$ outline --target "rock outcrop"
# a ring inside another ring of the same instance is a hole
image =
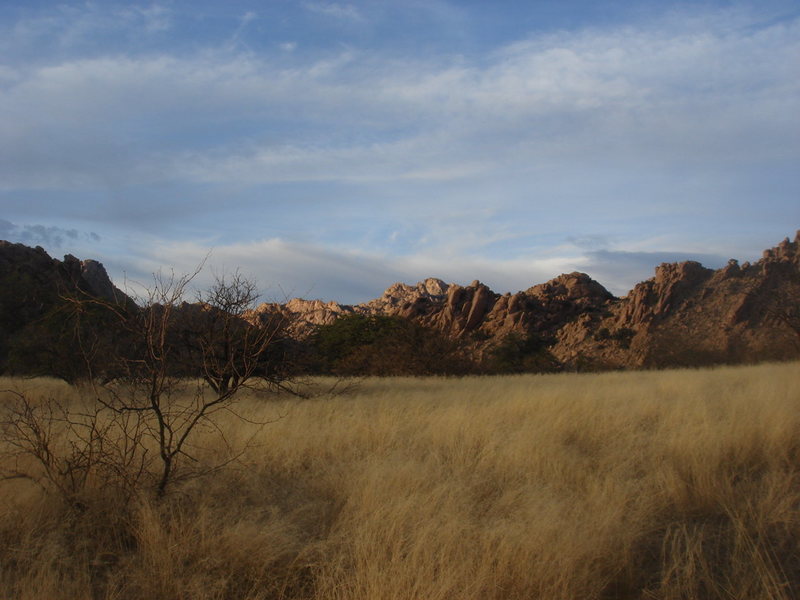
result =
[[[256,308],[254,316],[261,318],[282,318],[287,324],[287,331],[295,338],[304,339],[319,326],[331,324],[340,316],[355,313],[354,307],[337,303],[333,301],[326,303],[320,300],[307,300],[295,297],[284,304],[272,303],[265,303]]]
[[[560,276],[546,283],[535,286],[524,292],[499,295],[477,280],[466,286],[446,283],[439,279],[430,278],[413,285],[397,283],[389,287],[381,297],[362,304],[352,306],[314,300],[293,299],[282,306],[284,312],[293,322],[294,331],[301,337],[313,331],[315,325],[332,323],[338,316],[346,314],[385,315],[407,318],[461,340],[478,353],[512,333],[552,338],[566,324],[584,314],[593,314],[604,309],[614,298],[604,287],[584,273],[572,273]],[[273,304],[261,307],[265,311],[275,311],[277,306]]]
[[[133,302],[112,284],[102,264],[94,260],[81,261],[70,255],[66,255],[63,261],[51,258],[42,247],[31,248],[22,244],[16,244],[0,240],[0,364],[2,364],[10,337],[30,324],[37,322],[63,304],[65,296],[87,296],[120,303]]]
[[[98,297],[112,302],[121,300],[128,297],[124,293],[113,285],[102,263],[91,259],[80,261],[81,269],[81,277],[85,281],[90,293]]]
[[[789,358],[800,354],[800,322],[797,318],[797,308],[800,304],[800,230],[793,241],[787,238],[776,247],[765,251],[761,260],[752,264],[730,260],[726,266],[717,270],[708,269],[693,261],[659,265],[653,278],[636,285],[627,296],[609,304],[606,315],[600,319],[582,319],[561,330],[552,351],[564,363],[584,362],[611,367],[690,365]]]
[[[13,283],[19,281],[27,281],[26,291],[33,292],[37,288],[48,295],[80,290],[96,297],[111,301],[125,302],[130,300],[127,295],[113,285],[102,263],[91,259],[82,261],[71,255],[65,255],[63,261],[51,258],[41,246],[31,248],[22,244],[0,240],[0,279],[5,287],[13,287]]]
[[[289,324],[289,331],[296,339],[304,339],[319,326],[331,323],[340,316],[349,314],[402,316],[438,331],[453,339],[478,358],[512,334],[543,341],[553,356],[567,368],[610,368],[689,365],[788,358],[800,355],[800,230],[794,240],[786,239],[753,264],[733,261],[715,271],[692,261],[657,266],[654,277],[636,285],[624,298],[616,298],[590,276],[576,272],[561,275],[549,281],[515,293],[497,294],[478,280],[464,286],[430,278],[413,285],[393,283],[379,298],[354,306],[316,300],[293,299],[283,304],[262,304],[251,316],[265,318],[283,317]],[[76,290],[108,300],[130,300],[112,284],[101,263],[65,256],[63,261],[50,258],[43,249],[0,241],[0,338],[46,312],[64,290]]]
[[[786,358],[800,354],[797,332],[780,316],[800,304],[800,230],[793,241],[786,239],[776,247],[765,251],[762,259],[753,264],[731,261],[720,270],[707,269],[697,262],[665,263],[656,268],[654,277],[636,285],[627,296],[618,299],[585,273],[568,273],[514,294],[497,294],[477,280],[464,287],[430,278],[413,285],[395,283],[378,299],[352,306],[295,299],[283,306],[295,321],[295,332],[302,338],[318,324],[330,323],[341,314],[375,314],[403,316],[459,339],[479,356],[511,334],[534,335],[548,342],[550,352],[567,367],[608,368],[685,365]]]

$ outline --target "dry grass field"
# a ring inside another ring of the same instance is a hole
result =
[[[192,445],[193,467],[209,464],[238,447],[245,452],[223,469],[177,482],[163,500],[143,494],[123,503],[108,486],[88,479],[78,507],[22,478],[0,481],[0,597],[26,599],[258,599],[291,598],[344,600],[637,599],[788,599],[800,597],[800,365],[794,363],[705,370],[469,378],[399,378],[366,380],[346,393],[308,399],[243,397],[239,404],[248,421],[224,415]],[[62,404],[81,405],[81,393],[56,382],[1,380],[0,388],[23,390],[33,399],[57,398]]]

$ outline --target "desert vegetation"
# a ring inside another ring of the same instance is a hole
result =
[[[307,342],[305,351],[308,358],[304,365],[304,370],[311,373],[329,375],[362,376],[464,374],[478,369],[479,365],[468,357],[459,341],[448,338],[435,330],[398,316],[368,316],[356,314],[339,317],[331,324],[319,326]]]
[[[52,379],[3,379],[0,503],[0,596],[27,599],[125,598],[484,599],[542,598],[651,599],[791,599],[800,593],[800,375],[796,362],[703,370],[446,378],[373,378],[343,387],[319,378],[304,382],[304,398],[281,391],[238,390],[233,411],[218,411],[194,431],[168,489],[159,494],[158,434],[146,427],[132,428],[134,412],[110,412],[96,419],[97,389]],[[199,394],[218,394],[200,378],[164,396],[165,406],[194,406]]]

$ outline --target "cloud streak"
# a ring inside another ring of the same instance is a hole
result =
[[[76,229],[38,224],[30,224],[18,225],[0,218],[0,239],[32,245],[39,245],[51,248],[62,248],[65,243],[83,241],[96,243],[101,241],[101,237],[96,232],[81,232]]]
[[[568,259],[556,258],[531,261],[527,259],[493,261],[478,257],[444,257],[435,253],[406,256],[393,256],[378,252],[368,252],[299,243],[278,239],[269,239],[252,242],[210,248],[193,242],[179,243],[152,240],[135,260],[126,277],[146,284],[151,274],[165,267],[179,273],[192,272],[207,256],[206,269],[195,282],[201,288],[208,284],[214,275],[238,269],[258,281],[267,299],[281,302],[292,297],[319,298],[348,303],[359,303],[379,296],[385,288],[397,281],[414,282],[433,276],[467,285],[480,273],[485,282],[496,289],[505,291],[523,289],[549,278],[552,270],[570,266]],[[165,265],[164,257],[169,257],[169,264]]]
[[[336,19],[360,22],[364,21],[364,18],[356,6],[349,3],[325,2],[306,2],[303,5],[308,11]]]
[[[463,252],[448,255],[435,250],[402,256],[301,243],[274,238],[264,240],[211,247],[193,242],[175,242],[153,239],[142,245],[127,274],[128,278],[147,285],[151,275],[165,267],[179,273],[189,273],[205,262],[206,267],[195,282],[199,288],[207,286],[215,275],[238,269],[258,282],[267,300],[282,302],[293,297],[318,298],[346,303],[359,303],[377,297],[394,282],[414,283],[429,277],[438,277],[448,282],[466,285],[477,277],[498,293],[515,292],[546,281],[562,273],[585,271],[617,295],[624,295],[637,283],[653,276],[654,268],[663,262],[698,261],[711,268],[722,267],[729,257],[712,254],[699,254],[676,251],[653,251],[587,250],[566,242],[546,255],[533,253],[510,259],[492,259]]]
[[[630,161],[644,165],[666,161],[704,161],[789,160],[798,155],[800,126],[795,118],[800,87],[795,74],[800,68],[800,24],[795,20],[750,32],[732,17],[699,32],[674,24],[665,31],[656,26],[552,35],[511,44],[495,52],[485,64],[400,59],[350,50],[289,66],[280,55],[264,57],[213,51],[199,58],[165,55],[136,58],[101,57],[26,68],[7,68],[0,108],[13,117],[0,126],[0,148],[17,148],[13,156],[4,156],[2,173],[5,189],[103,186],[115,178],[122,184],[146,181],[198,182],[363,181],[470,177],[479,168],[494,173],[523,164],[545,165],[567,161]],[[218,134],[197,147],[197,122]],[[346,5],[324,4],[326,11],[342,11]],[[57,159],[70,146],[69,160]],[[261,134],[236,135],[247,128]]]

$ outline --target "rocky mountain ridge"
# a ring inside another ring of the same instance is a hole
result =
[[[378,298],[356,305],[295,298],[283,304],[262,304],[255,313],[284,316],[292,336],[302,341],[319,326],[329,324],[345,314],[400,316],[445,334],[478,359],[511,336],[538,339],[564,368],[654,367],[789,358],[800,354],[800,230],[794,240],[786,239],[774,248],[765,250],[762,259],[752,264],[731,260],[723,269],[709,269],[696,262],[665,263],[657,267],[653,277],[636,285],[627,295],[619,299],[585,273],[572,272],[515,293],[498,294],[479,281],[463,286],[431,277],[413,285],[394,283]],[[0,310],[0,334],[7,336],[22,324],[44,313],[62,289],[71,288],[108,300],[128,299],[110,280],[101,263],[91,260],[81,261],[69,254],[61,261],[49,257],[43,249],[0,241]]]
[[[65,256],[63,261],[51,258],[42,247],[31,248],[22,244],[0,241],[0,372],[32,373],[54,375],[64,372],[58,367],[69,363],[68,355],[77,355],[74,339],[77,323],[68,316],[73,308],[68,298],[97,298],[121,304],[132,304],[132,300],[114,286],[101,263],[93,260],[80,260],[70,255]]]
[[[26,324],[43,316],[57,304],[62,294],[78,292],[109,301],[130,302],[130,298],[114,286],[102,264],[94,260],[80,260],[71,255],[66,255],[63,261],[50,257],[44,249],[38,246],[33,248],[20,244],[0,240],[0,338],[20,329]],[[0,347],[4,341],[0,339]]]
[[[568,273],[514,294],[497,294],[477,280],[464,287],[431,277],[414,285],[394,283],[379,298],[357,305],[294,299],[283,305],[264,305],[264,310],[281,310],[292,321],[295,334],[301,337],[311,332],[317,325],[330,323],[343,314],[394,315],[413,320],[464,341],[478,356],[510,334],[543,338],[556,358],[566,366],[590,365],[599,368],[661,366],[787,358],[800,354],[796,313],[800,300],[800,230],[793,241],[786,237],[777,247],[764,251],[762,259],[752,264],[731,259],[725,267],[713,271],[694,261],[660,264],[652,278],[636,285],[625,297],[617,298],[585,273]]]
[[[130,300],[123,292],[114,286],[102,263],[91,259],[81,260],[69,254],[64,256],[63,261],[51,258],[41,246],[32,248],[20,243],[16,243],[0,240],[0,269],[5,285],[9,285],[9,279],[28,280],[38,288],[56,291],[63,291],[67,289],[77,289],[99,298],[110,301]]]

